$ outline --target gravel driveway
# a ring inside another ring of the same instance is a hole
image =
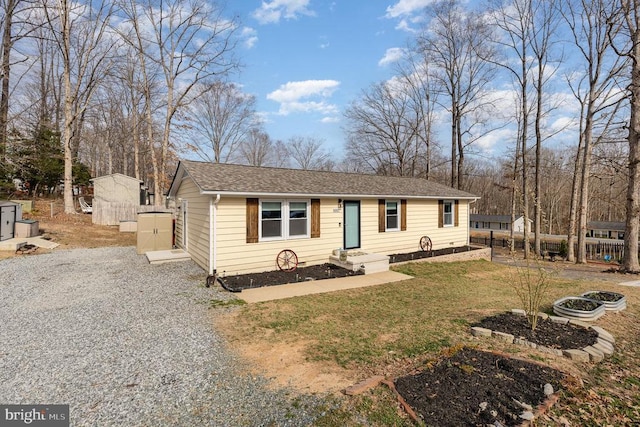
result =
[[[307,425],[312,423],[311,408],[317,403],[313,397],[303,397],[292,405],[285,390],[275,391],[267,389],[265,379],[248,376],[225,348],[223,341],[213,328],[210,310],[205,302],[212,298],[229,299],[231,294],[203,286],[205,275],[192,261],[151,266],[130,247],[59,251],[48,254],[10,258],[0,262],[0,404],[70,404],[71,425],[128,426],[138,425],[211,426]]]

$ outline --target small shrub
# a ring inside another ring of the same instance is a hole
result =
[[[566,259],[568,254],[568,245],[566,240],[562,240],[560,243],[559,251],[558,252],[560,257]]]
[[[528,322],[532,331],[536,329],[538,321],[538,313],[543,300],[546,295],[550,285],[550,279],[551,273],[544,269],[539,259],[525,259],[525,265],[520,265],[513,259],[514,268],[510,269],[511,273],[511,285],[514,289],[521,303],[521,308],[525,311]]]

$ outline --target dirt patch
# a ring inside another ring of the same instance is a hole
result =
[[[596,331],[577,326],[576,325],[555,323],[548,319],[539,319],[537,325],[536,330],[532,331],[525,316],[518,315],[510,313],[504,313],[498,315],[486,318],[477,323],[472,325],[514,335],[516,337],[522,337],[531,342],[551,348],[562,349],[581,349],[597,342],[598,335]]]
[[[102,226],[92,224],[91,215],[87,214],[64,214],[61,200],[40,199],[35,201],[33,212],[23,212],[23,219],[38,220],[40,233],[42,237],[60,245],[53,250],[83,248],[93,248],[109,246],[136,246],[136,233],[119,233],[119,226]],[[0,259],[24,254],[11,251],[0,251]],[[50,252],[46,249],[38,248],[34,251],[29,253],[34,255]]]
[[[305,355],[305,349],[312,343],[303,341],[287,342],[279,342],[263,339],[250,342],[245,341],[241,342],[237,341],[232,337],[227,336],[234,345],[234,349],[242,359],[248,362],[247,369],[252,372],[270,379],[272,387],[288,387],[303,393],[338,393],[345,388],[353,384],[356,378],[353,372],[339,367],[333,363],[309,361]],[[217,330],[226,331],[231,330],[236,318],[235,314],[220,316],[215,316],[214,321]]]
[[[506,426],[518,425],[525,420],[519,416],[542,403],[547,399],[544,390],[546,384],[550,384],[556,392],[560,387],[565,374],[551,368],[525,361],[487,352],[464,348],[450,357],[441,358],[421,372],[399,378],[394,382],[397,391],[427,425],[450,426],[475,426],[498,422]]]

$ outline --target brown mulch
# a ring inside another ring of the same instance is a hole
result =
[[[537,364],[492,353],[467,348],[463,348],[450,357],[441,358],[421,372],[399,378],[395,382],[395,387],[398,392],[420,418],[429,426],[482,426],[497,422],[505,426],[519,425],[525,420],[519,416],[527,410],[526,404],[534,409],[545,401],[544,385],[550,384],[554,391],[558,390],[564,377],[562,372]]]
[[[598,335],[596,331],[575,325],[555,323],[548,319],[539,319],[536,330],[532,331],[525,316],[518,315],[510,313],[503,313],[498,315],[485,318],[478,322],[472,325],[497,331],[511,334],[515,336],[524,338],[531,342],[551,348],[562,349],[581,349],[597,342]]]

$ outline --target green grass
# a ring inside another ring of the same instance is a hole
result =
[[[394,269],[415,277],[409,280],[376,286],[242,306],[230,335],[241,340],[264,340],[271,343],[305,342],[305,357],[311,361],[321,361],[358,372],[381,372],[382,368],[403,360],[414,360],[414,367],[433,357],[446,347],[479,342],[471,339],[468,329],[470,324],[492,314],[519,307],[519,299],[510,284],[511,273],[507,267],[485,261],[452,263],[411,263]],[[579,367],[589,379],[589,383],[612,395],[604,402],[612,408],[599,414],[598,405],[580,403],[581,392],[569,392],[554,410],[580,425],[583,417],[591,415],[595,424],[620,421],[615,415],[616,410],[629,420],[640,412],[639,356],[640,340],[638,328],[640,289],[628,288],[621,290],[627,296],[629,308],[622,314],[605,316],[600,324],[616,336],[618,349],[615,357],[595,366]],[[326,411],[317,425],[361,425],[353,420],[363,417],[371,425],[412,425],[407,419],[399,415],[391,393],[384,388],[377,388],[371,393],[348,400],[345,408]],[[542,310],[551,313],[552,302],[561,297],[595,289],[621,291],[616,285],[553,278],[543,302]],[[544,360],[525,349],[501,348],[499,343],[488,339],[484,345],[538,360]],[[611,382],[611,375],[623,371],[625,376],[618,382]]]

